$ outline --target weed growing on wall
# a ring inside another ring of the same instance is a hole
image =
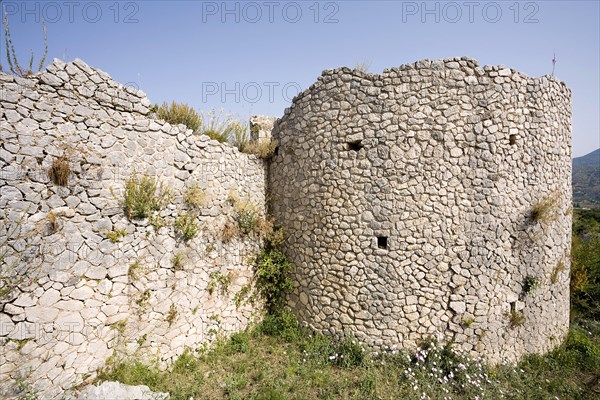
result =
[[[154,212],[159,211],[169,203],[171,196],[169,189],[160,184],[157,179],[145,175],[139,176],[134,174],[126,181],[124,197],[122,202],[126,216],[130,219],[136,219],[147,218]]]
[[[254,205],[249,198],[245,200],[241,200],[237,194],[234,193],[230,194],[228,199],[233,206],[235,213],[235,219],[239,232],[244,235],[248,235],[254,232],[258,225],[261,218]]]
[[[540,287],[540,279],[536,277],[531,275],[527,275],[524,280],[522,286],[522,296],[520,297],[523,297],[534,294],[536,290]]]
[[[212,295],[214,293],[215,289],[220,288],[220,294],[226,294],[228,290],[231,279],[231,274],[224,274],[219,271],[216,272],[212,272],[209,276],[209,281],[207,287],[208,292]]]
[[[177,234],[187,241],[195,237],[198,231],[199,227],[196,221],[197,216],[196,213],[186,211],[178,216],[175,222],[174,227]]]
[[[59,229],[60,225],[59,219],[60,217],[55,212],[51,211],[47,214],[46,218],[48,227],[48,234],[52,234],[56,233]]]
[[[143,268],[139,260],[136,260],[135,262],[131,264],[128,270],[128,275],[131,281],[136,281],[141,276],[142,268]]]
[[[175,304],[171,304],[169,311],[167,315],[166,319],[170,327],[173,323],[174,323],[178,315],[178,312],[176,307]]]
[[[558,281],[559,276],[565,269],[565,265],[563,261],[562,260],[557,263],[557,264],[553,270],[551,276],[551,283],[555,285]]]
[[[171,260],[173,269],[176,270],[183,270],[184,264],[184,260],[185,256],[184,253],[180,252],[176,252],[173,256]]]
[[[515,328],[524,324],[525,322],[525,317],[523,313],[523,312],[512,309],[511,310],[507,315],[506,315],[509,321],[509,324],[511,328]]]
[[[113,243],[119,242],[121,238],[125,237],[126,233],[126,229],[122,228],[124,229],[116,229],[109,231],[106,233],[106,237]]]

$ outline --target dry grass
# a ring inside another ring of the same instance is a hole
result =
[[[537,203],[533,205],[531,212],[531,219],[535,222],[549,222],[556,218],[556,211],[558,210],[560,203],[560,193],[554,192],[541,199]]]
[[[206,200],[206,196],[205,191],[201,189],[197,183],[188,188],[184,195],[184,202],[190,207],[195,208],[199,208],[204,205]]]
[[[194,131],[198,130],[202,124],[202,120],[199,114],[190,106],[186,104],[181,104],[174,101],[169,105],[166,101],[161,106],[157,107],[155,112],[157,117],[173,125],[182,124]]]
[[[59,217],[55,212],[51,211],[47,215],[46,219],[48,223],[48,230],[50,234],[56,233],[58,231],[59,227]]]
[[[230,221],[227,221],[224,226],[222,230],[221,238],[224,244],[229,242],[234,238],[239,236],[240,232],[238,226]]]
[[[512,310],[507,314],[507,318],[509,319],[510,326],[511,328],[515,328],[524,324],[525,322],[525,317],[523,313],[519,311],[513,310]]]
[[[262,140],[251,142],[244,146],[242,150],[244,153],[257,155],[260,159],[268,159],[272,157],[279,143],[274,139],[262,139]]]
[[[553,270],[551,276],[551,283],[554,284],[558,282],[558,278],[559,274],[565,270],[565,266],[563,261],[562,260],[558,262],[556,266]]]
[[[48,169],[47,174],[49,178],[54,184],[65,187],[68,186],[69,178],[71,171],[68,158],[64,155],[54,159],[51,167]]]

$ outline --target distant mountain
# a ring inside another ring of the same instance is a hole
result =
[[[588,154],[573,159],[573,169],[572,173],[573,191],[573,201],[575,207],[581,207],[600,206],[600,148]]]
[[[587,165],[593,165],[597,167],[600,167],[600,148],[586,155],[579,157],[573,159],[573,166],[576,167]]]

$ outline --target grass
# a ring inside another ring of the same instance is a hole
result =
[[[268,159],[273,155],[278,144],[276,140],[272,139],[265,139],[258,141],[251,141],[248,124],[243,123],[233,118],[232,114],[224,114],[224,110],[216,111],[214,109],[208,112],[202,113],[202,123],[196,132],[207,136],[222,143],[228,143],[238,148],[241,152],[249,154],[254,154],[263,159]]]
[[[250,135],[248,124],[241,122],[234,118],[232,114],[225,114],[224,109],[217,111],[215,109],[198,114],[194,109],[186,104],[175,103],[174,101],[170,104],[166,102],[161,106],[155,105],[151,108],[151,112],[154,113],[157,118],[162,119],[172,124],[184,124],[196,134],[205,135],[222,143],[228,143],[234,146],[244,153],[257,155],[260,159],[269,159],[274,153],[277,146],[277,141],[273,139],[265,139],[258,141],[252,141]]]
[[[230,339],[218,341],[209,351],[185,352],[168,371],[161,372],[153,365],[146,366],[135,361],[112,360],[99,375],[99,380],[117,380],[127,384],[144,384],[157,391],[170,392],[173,399],[327,399],[418,399],[424,394],[430,399],[472,399],[476,398],[539,399],[589,399],[598,397],[594,391],[600,371],[600,325],[584,327],[583,323],[574,324],[564,344],[546,356],[529,356],[516,366],[487,367],[478,360],[469,359],[451,348],[424,342],[418,352],[408,353],[390,349],[383,354],[370,354],[363,350],[359,343],[351,339],[339,342],[302,329],[290,313],[285,312],[275,316],[269,316],[260,324],[249,330],[232,335]]]
[[[573,271],[578,271],[572,279],[573,320],[566,340],[547,355],[529,355],[516,365],[485,366],[480,360],[467,357],[449,346],[440,346],[433,343],[423,343],[417,352],[406,352],[390,348],[381,354],[365,352],[360,344],[351,338],[341,341],[336,341],[302,327],[288,310],[274,312],[265,316],[262,322],[244,331],[233,334],[229,340],[220,339],[209,349],[189,349],[166,371],[160,371],[156,365],[144,365],[132,359],[111,359],[99,376],[99,380],[117,380],[127,384],[144,384],[156,391],[170,392],[173,400],[182,399],[340,399],[502,399],[524,400],[553,399],[585,400],[600,398],[600,320],[598,316],[600,261],[599,227],[600,215],[589,217],[575,209],[573,259]],[[514,311],[506,317],[515,319],[514,324],[520,324],[519,312]],[[525,279],[526,286],[534,288],[537,279]],[[470,326],[472,319],[465,319],[463,323]],[[561,262],[557,268],[561,270],[566,266]]]

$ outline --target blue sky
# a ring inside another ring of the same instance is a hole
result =
[[[372,72],[426,58],[431,59],[466,56],[477,59],[481,65],[505,65],[535,77],[552,73],[552,57],[556,52],[555,74],[573,90],[573,156],[581,156],[600,147],[600,1],[429,1],[243,1],[19,1],[1,0],[2,5],[9,18],[13,40],[23,64],[27,63],[30,48],[37,57],[42,53],[41,17],[46,20],[49,49],[47,64],[55,57],[67,60],[78,58],[109,73],[116,81],[141,88],[153,102],[173,101],[186,102],[199,110],[224,109],[243,119],[255,114],[281,116],[295,94],[311,85],[324,69],[366,62]],[[2,63],[6,69],[4,35],[0,40]]]

